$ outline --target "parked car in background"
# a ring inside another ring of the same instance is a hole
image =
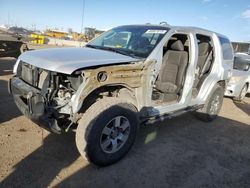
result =
[[[233,51],[230,41],[226,36],[199,28],[187,27],[176,27],[157,25],[130,25],[117,27],[108,31],[91,41],[84,48],[66,48],[35,50],[26,52],[19,57],[14,68],[14,75],[10,81],[10,90],[20,111],[33,121],[55,133],[67,132],[70,128],[76,130],[76,145],[81,155],[92,163],[102,166],[113,164],[118,161],[129,151],[135,140],[139,125],[151,123],[178,116],[186,112],[194,111],[198,118],[205,121],[211,121],[216,118],[221,108],[226,85],[231,75],[233,63]]]
[[[22,37],[14,34],[11,34],[5,31],[1,31],[0,29],[0,57],[13,57],[18,58],[19,55],[25,51],[29,50],[28,49],[27,42],[26,44]]]
[[[246,53],[236,53],[234,58],[234,62],[232,76],[227,87],[225,94],[227,96],[233,97],[234,100],[238,100],[239,101],[243,100],[247,93],[250,93],[250,87],[249,82],[250,84],[250,54]]]
[[[10,33],[10,34],[18,36],[22,38],[29,38],[29,36],[33,33],[35,32],[21,27],[11,27],[8,29],[8,33]]]

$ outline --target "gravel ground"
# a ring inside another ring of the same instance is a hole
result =
[[[250,187],[250,96],[240,103],[235,103],[229,98],[225,98],[220,115],[213,123],[205,123],[198,120],[189,113],[171,120],[165,121],[159,124],[143,127],[142,126],[136,142],[133,148],[123,160],[111,166],[103,168],[99,168],[84,161],[78,154],[74,141],[74,134],[62,135],[57,135],[51,134],[37,126],[22,115],[17,109],[7,91],[7,82],[11,75],[12,69],[15,59],[7,58],[0,58],[0,182],[0,187],[105,187],[209,187]]]

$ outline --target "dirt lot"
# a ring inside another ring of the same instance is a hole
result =
[[[84,161],[79,155],[75,146],[74,139],[74,134],[64,135],[60,136],[51,134],[35,125],[19,113],[7,91],[7,81],[11,75],[12,69],[15,59],[7,58],[2,58],[0,61],[0,182],[0,187],[114,187],[233,187],[250,187],[250,97],[246,98],[244,102],[238,103],[234,103],[230,98],[225,98],[220,116],[217,120],[212,123],[204,123],[196,119],[191,114],[186,114],[180,117],[166,121],[154,126],[142,127],[135,145],[125,158],[116,164],[105,168],[99,168]]]

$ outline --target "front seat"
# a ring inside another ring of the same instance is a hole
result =
[[[173,94],[170,96],[174,96],[177,97],[182,87],[185,74],[185,72],[188,62],[188,52],[184,51],[184,47],[183,43],[179,40],[175,40],[177,41],[169,41],[168,44],[168,49],[166,53],[164,54],[163,59],[162,66],[160,71],[155,85],[157,90],[158,90],[163,93],[168,94]]]

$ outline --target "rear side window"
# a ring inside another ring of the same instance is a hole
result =
[[[230,41],[226,38],[222,37],[219,37],[219,40],[222,48],[223,58],[225,60],[232,60],[233,58],[233,52]]]

